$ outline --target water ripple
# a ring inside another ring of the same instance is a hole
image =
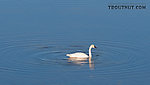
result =
[[[37,70],[42,70],[42,72],[47,72],[51,69],[53,69],[49,67],[55,67],[60,68],[58,67],[62,67],[66,68],[60,70],[64,72],[69,71],[84,71],[88,70],[87,65],[88,67],[88,62],[82,62],[82,64],[73,63],[67,61],[67,57],[65,55],[68,53],[79,52],[83,52],[88,54],[88,47],[92,42],[86,41],[63,41],[59,42],[55,41],[33,40],[23,40],[21,41],[5,41],[1,42],[0,49],[1,60],[0,65],[0,70],[12,71],[27,72],[33,72]],[[93,61],[95,66],[95,70],[94,71],[93,76],[98,77],[103,76],[112,77],[112,75],[116,75],[118,77],[122,78],[136,76],[140,75],[144,75],[144,72],[148,72],[150,65],[144,50],[143,50],[142,46],[139,47],[129,43],[116,42],[108,41],[96,41],[94,42],[98,47],[99,48],[92,50],[93,56]],[[12,67],[10,68],[7,67]]]

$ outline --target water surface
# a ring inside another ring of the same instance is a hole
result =
[[[62,1],[58,0],[55,1],[51,0],[43,0],[45,1],[37,0],[38,1],[32,0],[28,1],[22,0],[21,1],[15,0],[12,1],[8,0],[1,0],[0,7],[1,14],[0,15],[0,80],[0,84],[5,85],[48,85],[74,85],[81,84],[92,85],[90,84],[97,85],[145,85],[149,84],[150,74],[149,75],[150,65],[150,52],[149,54],[150,47],[149,42],[150,44],[149,32],[150,34],[149,23],[150,11],[146,9],[147,10],[123,10],[117,11],[108,10],[106,6],[110,2],[104,1],[91,1],[79,0],[81,1],[65,0]],[[70,53],[79,52],[83,52],[88,54],[88,49],[91,44],[95,44],[98,48],[92,50],[92,64],[90,65],[88,61],[76,62],[68,61],[66,54]]]

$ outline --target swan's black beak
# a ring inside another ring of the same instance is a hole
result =
[[[94,48],[97,48],[95,45]]]

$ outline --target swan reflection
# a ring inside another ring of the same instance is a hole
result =
[[[68,62],[72,64],[79,65],[89,64],[89,68],[92,69],[94,69],[94,61],[93,61],[90,59],[86,60],[88,59],[83,59],[79,60],[78,58],[68,58]]]

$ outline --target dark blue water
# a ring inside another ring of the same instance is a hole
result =
[[[120,2],[117,0],[111,1],[113,2],[103,0],[99,1],[95,0],[91,1],[91,0],[48,0],[0,0],[0,67],[0,84],[3,85],[75,85],[80,84],[92,85],[90,84],[97,85],[149,85],[150,75],[149,73],[150,69],[150,52],[149,54],[150,46],[150,39],[149,35],[150,31],[150,16],[149,5],[147,4],[147,9],[143,10],[109,10],[106,6],[110,3],[116,3]],[[69,62],[65,54],[77,52],[83,52],[88,54],[88,49],[91,44],[95,44],[98,48],[92,50],[93,57],[92,60],[92,64],[89,64],[88,61],[78,62]],[[136,1],[133,3],[149,3],[145,0],[143,1]],[[126,3],[131,3],[127,0]]]

